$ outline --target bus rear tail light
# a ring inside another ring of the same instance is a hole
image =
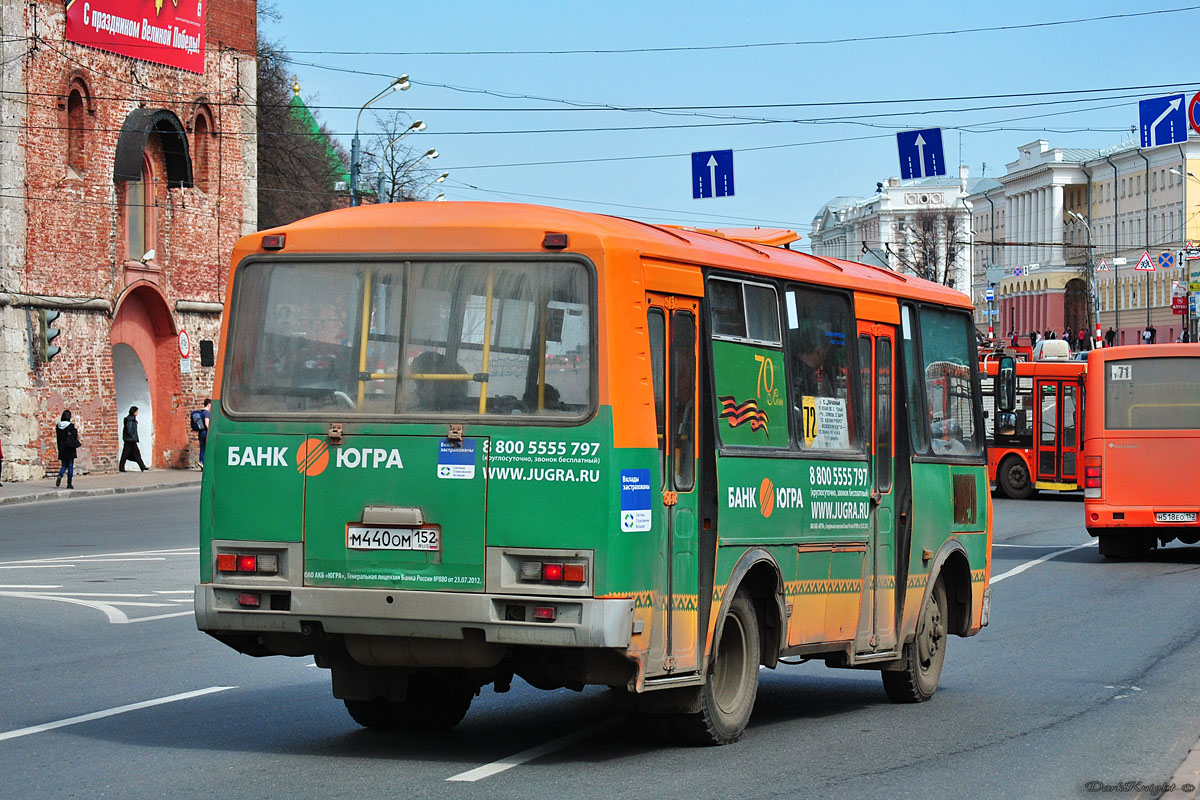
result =
[[[1085,457],[1084,470],[1084,480],[1083,485],[1085,498],[1090,498],[1097,499],[1101,497],[1102,489],[1102,469],[1100,457]]]
[[[519,574],[521,582],[582,584],[587,582],[587,564],[582,562],[545,561],[525,559],[521,562]]]
[[[218,553],[216,560],[217,571],[224,573],[256,574],[263,575],[277,575],[279,570],[279,556],[275,554],[254,554]]]
[[[554,621],[556,618],[556,608],[553,606],[534,606],[533,613],[533,619],[540,621]]]
[[[240,606],[248,608],[259,608],[261,605],[261,594],[254,592],[243,592],[238,594],[237,601]]]

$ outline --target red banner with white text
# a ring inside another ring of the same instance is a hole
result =
[[[207,0],[67,0],[66,37],[68,41],[141,60],[176,67],[199,74],[204,73],[205,20]]]

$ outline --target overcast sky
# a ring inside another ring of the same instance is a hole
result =
[[[304,98],[349,148],[358,108],[401,72],[411,75],[412,90],[394,93],[375,107],[403,109],[429,127],[405,141],[441,152],[433,167],[451,174],[444,187],[449,200],[507,200],[565,206],[652,221],[713,226],[787,226],[807,237],[813,216],[835,195],[872,195],[876,182],[899,174],[896,131],[941,126],[949,165],[968,164],[972,175],[1000,176],[1020,145],[1043,137],[1056,147],[1103,147],[1126,139],[1137,122],[1137,99],[1200,89],[1200,72],[1194,52],[1200,9],[1179,0],[1153,3],[1075,2],[937,3],[933,2],[751,3],[741,9],[709,2],[455,2],[403,4],[366,0],[334,4],[312,0],[278,2],[281,20],[264,22],[259,35],[279,41],[292,53]],[[735,197],[692,199],[690,152],[733,149]],[[364,137],[377,128],[368,110],[361,120]]]

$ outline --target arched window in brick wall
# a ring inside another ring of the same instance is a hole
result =
[[[215,130],[212,113],[207,105],[202,104],[197,106],[192,128],[192,164],[194,183],[196,187],[206,192],[210,191],[210,187],[212,172],[211,155]]]
[[[127,260],[153,262],[156,257],[145,258],[146,254],[156,249],[155,202],[155,185],[153,164],[148,154],[143,154],[141,179],[137,181],[125,181],[124,202],[125,231]]]
[[[82,75],[74,74],[68,80],[65,95],[65,101],[59,100],[59,110],[63,113],[66,131],[66,158],[69,177],[81,177],[87,165],[88,149],[88,136],[90,116],[94,112],[88,87]]]

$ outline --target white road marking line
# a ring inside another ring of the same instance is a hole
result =
[[[155,590],[155,594],[183,594],[192,595],[195,591],[192,589],[188,589],[186,590]]]
[[[194,611],[190,611],[183,612],[179,612],[141,617],[127,618],[117,623],[119,624],[130,624],[140,622],[164,619],[187,616],[194,616]]]
[[[61,589],[63,585],[35,585],[31,584],[27,585],[13,584],[0,584],[0,590],[48,590]]]
[[[12,739],[120,714],[141,709],[184,700],[236,688],[231,686],[215,686],[204,689],[173,695],[73,717],[58,721],[0,733],[0,741]]]
[[[1060,555],[1084,548],[1097,546],[1098,540],[1092,540],[1086,543],[1058,550],[1019,565],[997,576],[992,577],[989,585],[994,585],[1003,580],[1021,573],[1036,565]]]
[[[617,724],[618,719],[611,719],[596,724],[538,746],[526,750],[491,763],[450,777],[446,781],[465,782],[474,782],[559,750],[612,728]]]
[[[1039,545],[1017,544],[1009,544],[993,543],[992,548],[1011,548],[1034,549],[1044,550],[1060,546],[1058,545]]]
[[[53,563],[78,560],[89,561],[99,559],[119,558],[123,559],[134,556],[198,555],[199,548],[173,548],[160,550],[123,552],[119,553],[106,553],[78,555],[9,561],[0,563],[14,565]]]
[[[159,607],[169,607],[169,603],[144,603],[128,601],[104,602],[97,600],[88,600],[73,596],[47,593],[0,591],[0,596],[30,599],[37,599],[79,605],[101,611],[112,624],[124,624],[130,622],[129,617],[115,606],[119,605],[130,606]]]
[[[0,565],[0,570],[13,570],[36,569],[71,568],[77,567],[76,564],[53,563],[55,564],[37,564],[11,565]]]

